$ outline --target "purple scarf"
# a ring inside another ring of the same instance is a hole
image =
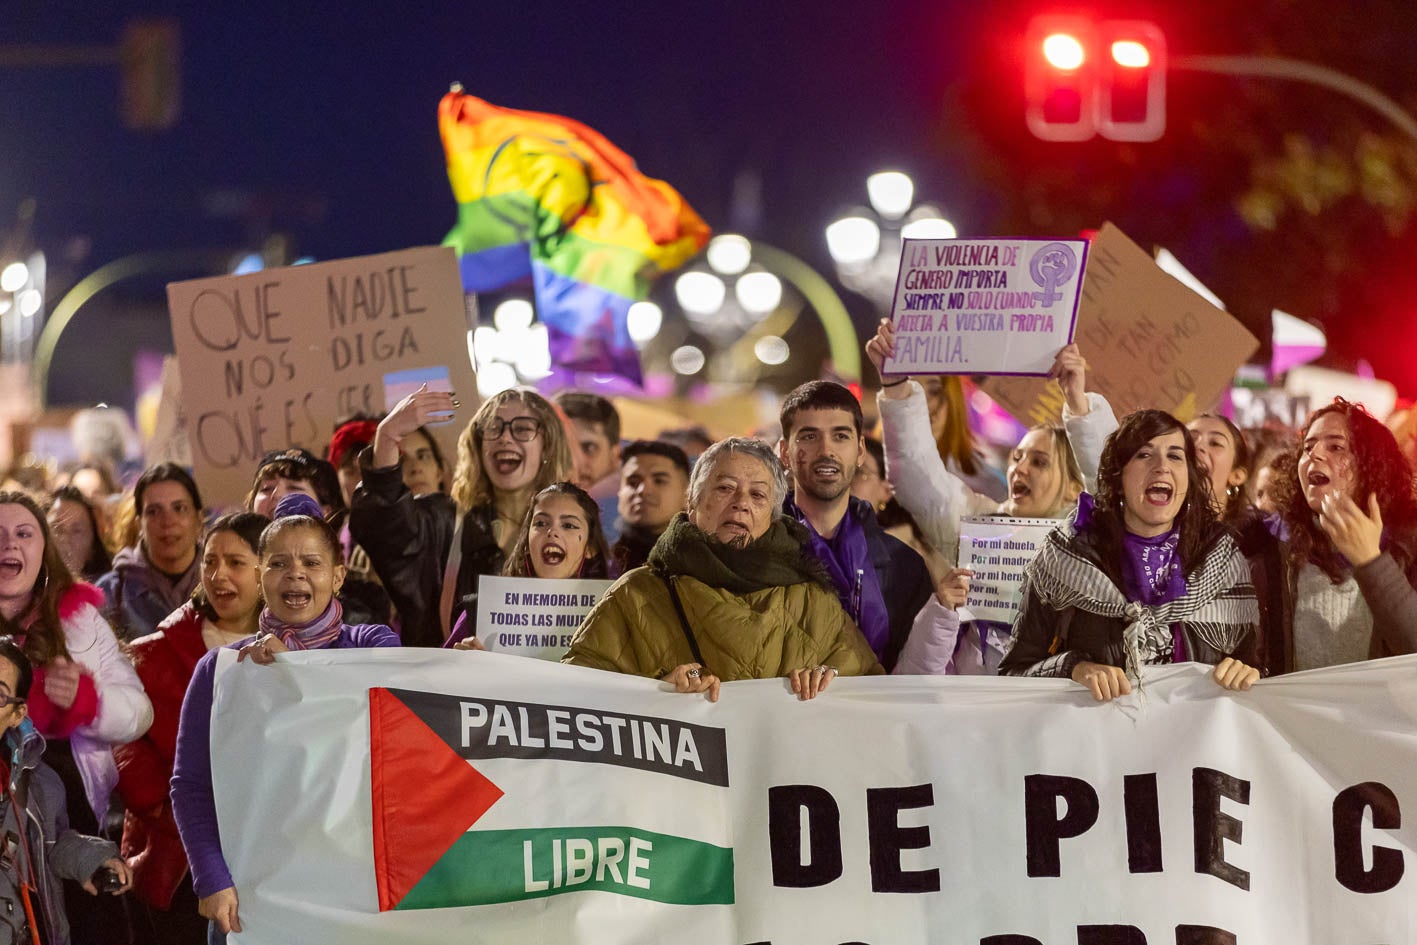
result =
[[[275,635],[291,650],[319,649],[329,647],[339,636],[343,626],[342,617],[342,605],[336,597],[332,596],[329,604],[323,613],[309,624],[295,625],[286,623],[273,615],[268,607],[261,610],[258,620],[261,631]]]
[[[1160,605],[1182,597],[1186,592],[1185,578],[1179,554],[1179,529],[1174,528],[1166,533],[1150,538],[1124,533],[1122,567],[1125,594],[1128,598],[1150,606]],[[1177,626],[1172,626],[1173,662],[1187,662],[1188,656],[1184,639]]]
[[[879,659],[883,654],[889,637],[889,618],[877,575],[872,560],[865,530],[849,506],[832,540],[828,540],[819,535],[798,509],[789,505],[788,511],[808,529],[812,553],[826,568],[842,606],[861,631]]]

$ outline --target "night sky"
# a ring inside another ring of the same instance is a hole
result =
[[[1017,41],[1035,3],[779,0],[768,4],[373,3],[356,0],[337,6],[289,3],[96,5],[59,0],[0,3],[4,44],[113,44],[130,16],[175,16],[181,23],[183,47],[182,115],[175,129],[161,132],[131,132],[119,120],[117,69],[97,66],[0,71],[0,233],[10,230],[21,199],[38,201],[33,238],[50,255],[50,294],[105,262],[147,249],[255,249],[272,230],[292,236],[291,254],[325,259],[440,242],[455,218],[436,126],[436,104],[452,80],[495,104],[569,115],[601,131],[635,158],[644,172],[674,184],[717,231],[739,230],[787,249],[830,274],[822,229],[841,209],[864,202],[864,176],[894,166],[915,176],[918,198],[939,204],[965,234],[993,235],[1005,188],[1028,188],[1029,181],[984,181],[972,132],[989,121],[1022,127]],[[79,319],[108,319],[121,345],[168,346],[162,282],[200,273],[176,272],[128,284],[102,296]],[[56,361],[55,402],[120,398],[113,351],[101,358],[67,333]],[[1164,17],[1172,45],[1226,52],[1226,30],[1196,31],[1221,16],[1144,3],[1126,4],[1134,15]],[[1143,245],[1171,240],[1167,218],[1121,205],[1115,218]],[[1235,215],[1221,206],[1208,228],[1189,227],[1195,246],[1213,245],[1216,228],[1236,229]],[[733,202],[734,181],[759,174],[762,200],[755,210]],[[1068,159],[1066,149],[1022,140],[1044,162]],[[863,332],[872,316],[864,301],[843,292]],[[1204,280],[1207,265],[1181,241],[1176,247]],[[1166,186],[1187,181],[1178,167]]]

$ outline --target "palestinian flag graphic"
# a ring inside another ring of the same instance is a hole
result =
[[[733,904],[734,865],[729,814],[726,739],[722,729],[669,719],[620,714],[598,709],[499,701],[395,689],[369,689],[374,856],[380,911],[435,908],[504,903],[590,890],[676,904]]]

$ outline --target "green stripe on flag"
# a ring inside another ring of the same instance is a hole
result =
[[[733,850],[700,841],[625,827],[559,827],[555,828],[490,831],[467,831],[396,906],[398,910],[424,909],[511,902],[593,889],[677,905],[730,904],[734,902]]]

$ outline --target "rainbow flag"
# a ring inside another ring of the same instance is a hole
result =
[[[458,222],[443,242],[458,249],[465,291],[474,292],[498,289],[531,278],[539,317],[547,328],[553,365],[571,370],[620,375],[641,383],[639,356],[627,332],[626,317],[630,305],[647,297],[653,279],[682,265],[705,246],[711,231],[672,186],[639,173],[630,157],[593,129],[564,117],[498,107],[454,89],[441,100],[438,117],[452,189],[458,205]]]

